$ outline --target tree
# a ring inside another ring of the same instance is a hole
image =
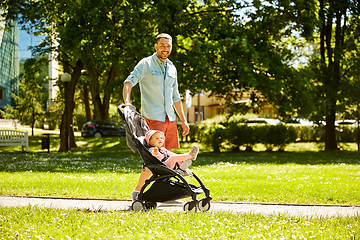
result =
[[[216,84],[212,91],[232,102],[240,96],[242,91],[234,91],[234,89],[254,90],[261,93],[262,99],[253,93],[252,103],[257,105],[261,104],[261,99],[271,103],[276,107],[277,113],[284,117],[294,113],[300,116],[311,116],[318,121],[325,117],[326,123],[325,150],[332,150],[337,149],[334,124],[336,112],[348,112],[359,103],[358,95],[359,87],[359,23],[360,19],[358,1],[337,1],[333,0],[261,1],[253,0],[252,4],[253,10],[247,14],[248,18],[243,28],[237,29],[238,33],[236,36],[241,36],[243,40],[234,45],[239,49],[229,47],[225,60],[219,60],[225,63],[220,69],[226,69],[220,76],[230,76],[223,82],[210,81]],[[292,67],[291,62],[295,57],[300,55],[293,51],[302,48],[298,46],[304,41],[297,41],[301,37],[312,44],[312,49],[315,54],[311,56],[309,64],[299,68]],[[238,61],[233,54],[243,57]],[[231,41],[236,43],[236,38],[232,37]]]
[[[350,84],[355,87],[358,57],[359,16],[355,1],[318,0],[275,1],[257,0],[249,2],[210,0],[202,1],[168,0],[144,1],[136,0],[126,1],[100,0],[95,2],[90,0],[53,2],[39,1],[7,0],[0,6],[6,6],[8,16],[19,17],[23,22],[30,21],[40,34],[46,34],[46,41],[33,50],[46,53],[52,49],[59,53],[58,58],[66,71],[73,75],[67,98],[71,100],[68,115],[71,122],[74,105],[74,93],[81,75],[86,74],[93,104],[95,117],[99,119],[107,119],[110,99],[121,99],[122,82],[140,59],[153,52],[154,36],[160,32],[167,32],[173,36],[174,50],[170,59],[176,64],[181,92],[188,89],[196,93],[203,89],[209,91],[215,96],[224,98],[235,111],[246,110],[250,107],[260,107],[265,101],[273,104],[278,114],[284,117],[294,114],[301,116],[326,116],[326,149],[332,149],[336,147],[333,122],[336,111],[344,109],[345,105],[339,103],[353,104],[357,99],[345,95],[346,89],[351,89]],[[294,59],[302,54],[298,52],[304,41],[297,40],[300,36],[309,42],[318,44],[319,53],[310,64],[297,69],[293,65]],[[251,105],[245,106],[233,103],[240,99],[245,90],[252,92]],[[139,93],[135,87],[133,101],[138,104]],[[242,14],[238,11],[243,9],[249,9]],[[53,44],[55,38],[59,44]],[[72,140],[72,147],[77,145]]]
[[[358,93],[352,91],[360,90],[358,86],[359,78],[359,48],[360,14],[357,0],[353,0],[347,1],[343,0],[339,1],[331,0],[318,0],[318,24],[315,33],[316,40],[318,47],[312,60],[311,65],[315,72],[316,96],[318,114],[325,116],[326,122],[325,145],[325,149],[330,150],[338,149],[335,136],[335,128],[334,124],[337,112],[346,112],[347,106],[360,103],[358,97]]]

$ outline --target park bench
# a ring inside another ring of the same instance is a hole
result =
[[[28,132],[24,132],[15,130],[0,130],[0,146],[22,146],[22,151],[24,151],[24,147],[26,147],[26,152],[28,152],[29,141],[28,140]]]

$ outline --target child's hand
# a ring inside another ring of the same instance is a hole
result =
[[[158,154],[158,149],[159,148],[155,147],[153,153],[152,154],[153,156],[157,156]]]

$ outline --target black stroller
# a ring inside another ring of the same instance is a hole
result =
[[[157,202],[163,202],[181,199],[191,197],[192,201],[187,202],[183,207],[184,211],[194,212],[198,209],[202,211],[208,211],[210,208],[210,201],[212,200],[209,189],[205,187],[199,178],[193,172],[188,169],[184,171],[180,169],[172,169],[170,168],[160,161],[149,152],[145,142],[144,137],[149,128],[143,116],[132,108],[125,105],[119,105],[118,111],[125,123],[127,144],[134,153],[138,152],[142,158],[144,167],[146,167],[152,172],[152,176],[146,180],[144,185],[141,190],[137,200],[133,202],[131,208],[135,211],[154,209],[157,207]],[[183,177],[188,175],[193,177],[196,179],[200,186],[196,186],[188,183]],[[204,193],[205,197],[198,201],[196,195]]]

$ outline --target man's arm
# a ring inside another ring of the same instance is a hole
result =
[[[188,134],[190,129],[189,125],[188,124],[183,110],[182,103],[183,102],[179,101],[173,104],[173,105],[177,113],[181,120],[182,124],[183,131],[182,135],[184,136]]]
[[[123,92],[123,96],[124,104],[133,108],[136,109],[131,103],[130,97],[132,88],[132,84],[128,82],[126,82],[124,83]]]

